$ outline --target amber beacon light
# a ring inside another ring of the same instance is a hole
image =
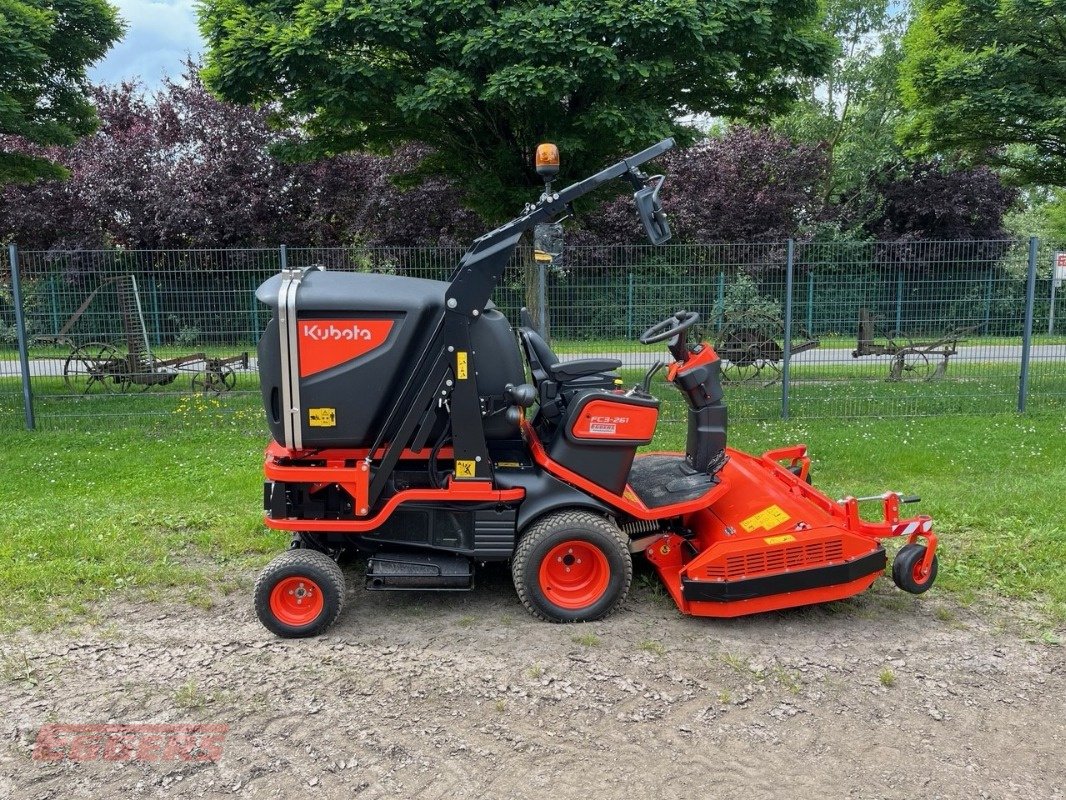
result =
[[[537,146],[535,157],[535,167],[538,174],[544,179],[549,180],[558,174],[560,165],[560,156],[558,148],[555,144],[549,143],[542,143]]]

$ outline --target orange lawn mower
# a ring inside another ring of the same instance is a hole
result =
[[[257,295],[274,313],[259,345],[259,368],[271,442],[266,452],[264,501],[267,527],[292,532],[291,547],[261,572],[254,591],[256,612],[267,629],[284,638],[320,634],[338,618],[346,594],[337,558],[350,550],[365,556],[367,590],[458,591],[473,589],[477,570],[493,562],[509,562],[518,598],[533,616],[552,622],[596,621],[619,607],[629,593],[635,554],[650,562],[683,614],[732,617],[848,598],[865,590],[885,571],[885,538],[906,537],[893,562],[892,579],[905,592],[924,593],[937,577],[936,539],[929,516],[900,518],[900,504],[917,500],[891,492],[881,495],[882,521],[863,521],[857,497],[832,500],[810,484],[810,462],[803,444],[751,455],[726,446],[727,415],[721,381],[723,362],[710,344],[687,339],[700,315],[682,310],[644,331],[641,344],[665,343],[672,358],[666,377],[686,398],[688,427],[685,453],[636,453],[653,440],[661,403],[649,390],[660,361],[633,388],[623,389],[616,358],[560,361],[526,315],[516,333],[490,299],[524,232],[571,215],[573,201],[613,179],[629,181],[640,218],[653,245],[671,238],[659,196],[664,176],[647,176],[640,167],[674,146],[668,139],[562,190],[551,188],[560,161],[554,145],[539,146],[536,161],[546,189],[520,216],[475,240],[446,282],[379,274],[328,272],[316,267],[283,271],[260,286]]]

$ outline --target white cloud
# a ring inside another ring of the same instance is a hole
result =
[[[90,70],[90,78],[96,82],[113,83],[129,79],[138,79],[150,88],[156,87],[165,75],[180,76],[182,62],[187,55],[199,56],[203,46],[196,22],[195,5],[192,0],[110,0],[118,7],[120,15],[127,24],[127,31],[122,41],[115,45],[105,58]]]

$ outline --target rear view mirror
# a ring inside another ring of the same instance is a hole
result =
[[[657,245],[667,242],[671,237],[671,230],[659,197],[659,193],[666,176],[659,175],[652,178],[655,182],[654,186],[647,186],[635,192],[634,197],[637,209],[649,240],[653,244]]]

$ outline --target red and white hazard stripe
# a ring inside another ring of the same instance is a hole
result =
[[[927,519],[925,520],[917,520],[897,523],[893,528],[893,535],[900,536],[909,536],[919,531],[923,533],[929,533],[932,528],[932,520]]]

